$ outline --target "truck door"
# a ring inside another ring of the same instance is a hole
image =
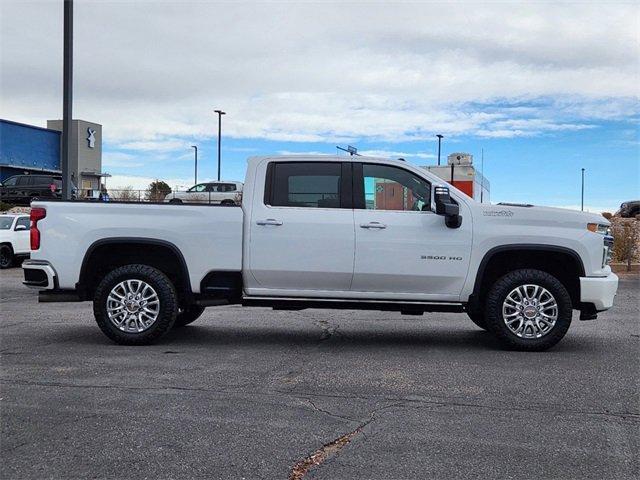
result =
[[[299,291],[298,295],[314,295],[313,291],[348,291],[352,282],[355,237],[354,230],[351,188],[351,164],[334,161],[317,162],[273,161],[266,166],[266,179],[263,198],[254,197],[250,222],[249,271],[255,282],[250,281],[248,287],[294,291]]]
[[[457,299],[462,289],[467,273],[471,248],[471,222],[468,214],[459,229],[447,229],[443,217],[435,214],[431,206],[431,185],[429,181],[404,168],[389,165],[364,163],[354,165],[354,216],[356,240],[355,266],[352,290],[366,292],[380,292],[381,298],[430,299],[452,300]]]

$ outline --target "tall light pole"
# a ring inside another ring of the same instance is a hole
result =
[[[194,177],[194,185],[197,184],[197,172],[198,152],[198,147],[194,145],[190,146],[194,149],[195,160]]]
[[[221,110],[214,110],[216,111],[214,112],[218,114],[218,171],[217,180],[220,181],[221,177],[221,117],[227,113]]]
[[[438,139],[438,166],[440,166],[441,162],[440,160],[441,156],[441,141],[444,135],[438,134],[436,136]]]
[[[63,126],[62,139],[61,168],[63,177],[62,188],[62,195],[65,200],[70,200],[72,189],[71,185],[70,156],[72,112],[73,65],[73,0],[64,0],[63,29]]]
[[[582,168],[581,170],[582,174],[582,178],[581,197],[581,211],[584,211],[584,185],[585,168]]]

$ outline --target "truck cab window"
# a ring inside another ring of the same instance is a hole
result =
[[[288,162],[284,163],[274,163],[273,168],[272,186],[269,204],[273,206],[306,207],[315,208],[340,208],[341,192],[341,164],[336,162]]]
[[[365,208],[375,210],[408,211],[431,211],[431,186],[429,182],[404,169],[387,165],[363,164],[363,174],[365,202]]]

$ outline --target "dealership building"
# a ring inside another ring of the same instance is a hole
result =
[[[0,182],[13,175],[43,173],[61,174],[61,146],[62,120],[47,120],[47,128],[0,119]],[[102,172],[102,125],[82,120],[72,120],[72,125],[69,166],[73,183],[83,191],[99,190],[108,174]]]

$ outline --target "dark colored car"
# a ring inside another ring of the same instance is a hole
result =
[[[622,203],[619,210],[616,214],[617,215],[624,218],[634,218],[635,216],[640,214],[640,199],[635,201],[630,201]]]
[[[0,200],[4,202],[19,205],[29,205],[32,200],[41,199],[62,198],[62,177],[58,175],[44,174],[30,174],[28,175],[15,175],[8,178],[0,184]],[[72,185],[72,190],[75,196],[76,187]]]

